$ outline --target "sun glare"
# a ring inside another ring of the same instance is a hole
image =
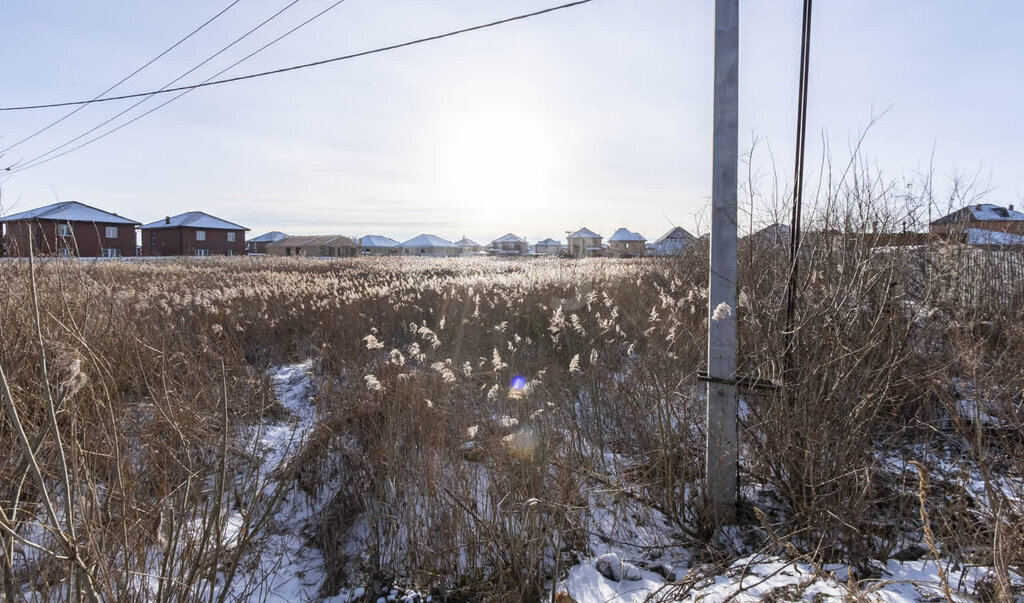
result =
[[[543,207],[549,200],[550,190],[549,173],[553,156],[551,139],[542,122],[524,112],[508,108],[453,114],[445,123],[438,160],[442,188],[445,195],[469,214],[483,218],[500,209],[516,208],[520,211]]]

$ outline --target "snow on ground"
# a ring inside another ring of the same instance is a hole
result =
[[[288,418],[275,424],[255,426],[251,437],[260,462],[259,475],[267,480],[265,495],[271,495],[277,487],[283,486],[288,488],[268,530],[269,534],[257,565],[245,574],[235,578],[232,587],[240,598],[247,584],[259,584],[257,592],[246,597],[269,602],[290,602],[316,600],[324,576],[323,559],[320,550],[308,546],[302,530],[314,512],[305,494],[290,484],[278,484],[273,473],[285,465],[316,421],[315,409],[310,402],[310,393],[312,362],[307,362],[283,366],[272,371],[272,378],[278,401],[291,414]],[[239,516],[233,515],[227,519],[241,522]]]

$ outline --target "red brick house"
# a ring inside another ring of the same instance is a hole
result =
[[[88,257],[115,257],[136,255],[136,228],[140,223],[76,201],[67,201],[53,204],[0,218],[4,233],[4,253],[9,256],[28,256],[31,239],[33,254]]]
[[[194,211],[164,218],[165,219],[141,226],[143,256],[170,256],[191,255],[198,256],[221,255],[245,255],[245,233],[249,229],[202,212]]]

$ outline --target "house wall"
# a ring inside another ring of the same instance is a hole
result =
[[[49,220],[31,220],[7,223],[6,254],[12,256],[28,256],[29,234],[31,229],[35,253],[41,255],[59,255],[62,249],[68,249],[67,254],[83,257],[101,257],[103,249],[116,249],[120,256],[131,257],[136,255],[135,225],[83,222],[71,222],[71,236],[62,237],[57,235],[57,224],[68,222]],[[107,226],[116,227],[118,235],[115,239],[105,237]]]
[[[537,245],[535,248],[535,252],[539,254],[558,255],[561,246],[551,245]]]
[[[399,247],[360,247],[360,253],[364,255],[386,256],[391,255],[399,255]]]
[[[403,247],[401,250],[403,255],[416,256],[445,257],[457,255],[457,249],[444,247],[433,247],[413,248]]]
[[[270,242],[266,241],[247,241],[245,246],[246,253],[253,254],[264,254],[268,253],[268,246]]]
[[[937,235],[948,236],[952,233],[958,235],[962,234],[966,228],[975,228],[985,230],[1015,234],[1024,235],[1024,220],[994,220],[990,221],[966,221],[949,224],[930,225],[930,232]]]
[[[600,247],[602,238],[574,238],[572,239],[567,239],[569,254],[574,257],[591,257],[600,255],[600,252],[596,252],[586,251],[591,247]]]
[[[492,251],[509,252],[514,252],[520,254],[526,254],[528,249],[528,243],[510,242],[492,242],[491,247]]]
[[[646,250],[646,241],[613,241],[609,243],[609,250],[619,255],[628,256],[639,256],[644,254]]]
[[[179,227],[166,229],[143,229],[142,246],[144,255],[157,256],[187,256],[196,255],[196,249],[206,249],[210,255],[245,255],[244,230],[231,231],[225,230],[199,229],[188,227]],[[200,230],[206,230],[206,241],[198,241],[195,234]],[[227,232],[235,232],[235,242],[227,242]]]

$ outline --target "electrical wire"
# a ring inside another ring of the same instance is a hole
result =
[[[0,155],[32,139],[67,119],[121,85],[142,71],[198,33],[240,2],[242,0],[235,0],[226,7],[159,54],[90,100],[80,104],[74,109],[51,123],[5,148],[0,149]]]
[[[179,94],[137,116],[130,120],[96,137],[63,152],[45,159],[9,171],[12,175],[19,172],[51,161],[95,142],[137,121],[174,101],[195,89],[194,87],[184,90]],[[217,77],[287,37],[341,4],[344,0],[337,0],[333,4],[293,28],[210,77],[207,81]]]
[[[577,0],[572,2],[479,25],[360,52],[277,69],[179,87],[103,98],[90,101],[74,101],[18,106],[0,107],[0,111],[21,111],[70,106],[92,102],[107,102],[168,93],[230,83],[304,69],[385,52],[434,41],[534,17],[590,3],[595,0]]]
[[[26,161],[20,166],[11,166],[6,169],[7,173],[18,171],[46,162],[40,160],[59,151],[107,125],[144,103],[154,96],[156,92],[146,95],[137,102],[97,125],[60,145],[49,150]],[[166,90],[171,86],[208,63],[262,28],[299,2],[301,0],[293,0],[272,15],[215,53],[191,68],[161,88],[160,91]],[[64,152],[56,156],[64,156]]]

